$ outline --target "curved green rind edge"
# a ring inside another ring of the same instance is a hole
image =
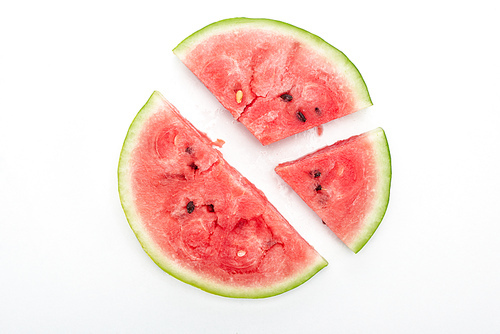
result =
[[[353,91],[356,93],[357,109],[365,108],[373,104],[365,82],[361,74],[357,68],[345,54],[318,36],[296,26],[277,20],[262,18],[253,18],[237,17],[218,21],[208,25],[192,34],[179,43],[172,51],[179,59],[183,60],[193,47],[207,38],[218,33],[241,27],[251,27],[268,29],[278,31],[283,34],[293,36],[315,49],[331,62],[332,66],[338,66],[342,68],[346,77],[350,79]]]
[[[274,296],[283,293],[299,286],[308,280],[328,264],[326,260],[318,255],[317,260],[308,267],[303,269],[302,273],[293,277],[287,281],[274,286],[262,288],[251,288],[243,289],[210,282],[200,276],[181,267],[168,260],[143,227],[142,222],[134,203],[132,192],[130,188],[131,180],[130,176],[129,159],[134,148],[134,144],[144,124],[149,118],[153,114],[162,106],[169,103],[159,92],[155,91],[138,113],[130,126],[125,139],[119,159],[118,170],[118,188],[121,204],[129,224],[142,247],[151,259],[163,270],[172,276],[184,282],[207,292],[226,297],[241,298],[264,298]]]
[[[377,169],[378,180],[375,192],[378,195],[373,208],[365,221],[369,222],[360,232],[356,238],[348,246],[353,252],[358,253],[362,249],[378,228],[385,215],[389,201],[392,176],[392,167],[391,156],[385,131],[379,127],[367,133],[369,139],[372,143],[372,146],[375,153],[376,161],[375,165]]]

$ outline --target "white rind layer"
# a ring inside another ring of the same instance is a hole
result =
[[[384,131],[381,127],[370,131],[365,134],[372,145],[375,156],[375,166],[377,173],[377,184],[374,190],[376,196],[373,201],[373,207],[366,216],[364,227],[348,246],[352,250],[357,254],[372,236],[380,224],[386,212],[389,200],[392,175],[391,158],[387,139]]]

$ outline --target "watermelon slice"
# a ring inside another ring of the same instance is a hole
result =
[[[372,105],[368,91],[362,76],[350,60],[341,52],[319,37],[299,28],[283,22],[267,19],[232,18],[220,21],[209,25],[193,34],[181,42],[173,51],[178,57],[203,83],[235,118],[246,126],[251,133],[264,145],[271,143],[354,112]]]
[[[335,143],[294,161],[283,163],[277,166],[275,170],[307,204],[311,208],[317,213],[324,222],[350,249],[356,253],[365,245],[377,229],[385,214],[389,199],[391,179],[391,159],[385,132],[380,128]]]
[[[299,286],[328,264],[293,228],[268,201],[263,193],[226,162],[207,136],[196,129],[158,92],[154,92],[131,124],[122,149],[118,170],[120,199],[130,225],[145,251],[159,267],[180,280],[212,293],[230,297],[258,298],[276,295]]]

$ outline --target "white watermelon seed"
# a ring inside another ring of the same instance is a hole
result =
[[[237,103],[241,103],[242,102],[243,94],[242,90],[238,90],[236,93],[236,101]]]
[[[237,252],[237,256],[240,257],[244,257],[242,256],[246,255],[246,251],[244,250],[240,250]]]

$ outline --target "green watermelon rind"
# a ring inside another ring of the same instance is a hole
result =
[[[356,109],[362,109],[370,106],[373,104],[365,82],[361,74],[357,68],[345,54],[318,36],[296,26],[277,20],[262,18],[253,18],[238,17],[221,20],[213,23],[195,32],[183,40],[173,49],[173,53],[182,61],[196,45],[206,39],[216,34],[238,28],[258,28],[271,30],[294,37],[314,49],[320,54],[324,56],[325,61],[327,61],[335,68],[340,69],[345,77],[351,84],[351,88],[354,94],[354,99],[356,102]]]
[[[365,219],[367,223],[363,228],[348,246],[354,253],[358,253],[370,239],[378,228],[384,217],[389,203],[390,191],[392,176],[392,164],[390,151],[385,131],[380,127],[365,133],[372,145],[376,160],[374,165],[377,170],[377,186],[374,191],[377,197],[373,203],[373,207]]]
[[[264,298],[274,296],[295,288],[308,280],[328,264],[326,260],[319,255],[317,261],[302,270],[301,274],[279,284],[268,287],[254,288],[248,288],[244,289],[216,283],[210,282],[203,277],[174,264],[165,257],[161,250],[155,243],[143,226],[140,216],[134,202],[133,193],[130,188],[131,182],[131,170],[129,166],[129,160],[134,149],[135,143],[141,132],[142,127],[153,114],[161,109],[162,105],[168,103],[160,93],[155,91],[138,113],[130,126],[125,139],[120,156],[118,170],[118,186],[120,201],[126,217],[130,226],[144,250],[153,261],[163,270],[179,280],[208,292],[221,296],[239,298]]]

